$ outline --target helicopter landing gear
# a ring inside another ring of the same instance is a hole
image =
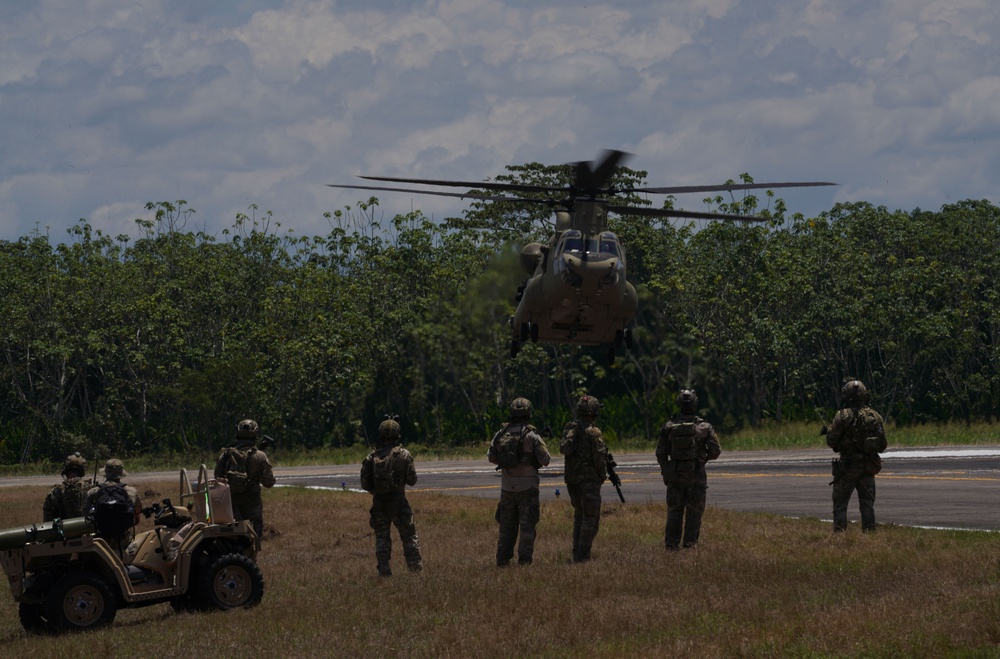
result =
[[[539,328],[537,323],[530,323],[529,331],[531,343],[537,343],[539,336]]]
[[[516,358],[520,348],[520,342],[516,339],[512,339],[510,346],[510,359],[515,359]]]
[[[529,337],[530,327],[530,323],[526,322],[522,322],[520,329],[520,342],[526,342]]]
[[[631,328],[627,327],[624,330],[624,344],[627,349],[632,349],[634,343],[633,334]]]

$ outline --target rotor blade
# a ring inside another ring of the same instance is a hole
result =
[[[648,188],[638,188],[622,190],[619,193],[634,193],[675,194],[702,192],[733,191],[759,189],[832,186],[840,184],[829,182],[781,182],[775,183],[731,184],[696,186],[679,186]]]
[[[494,201],[503,201],[533,203],[554,203],[549,200],[533,199],[529,199],[514,197],[508,197],[470,193],[456,193],[440,191],[417,190],[401,188],[374,186],[327,184],[328,187],[336,188],[381,191],[400,192],[414,194],[476,199]]]
[[[327,184],[327,187],[365,190],[398,192],[425,195],[442,196],[460,198],[467,198],[499,202],[521,203],[526,204],[541,204],[553,207],[565,207],[567,203],[549,198],[535,198],[511,197],[473,193],[457,193],[427,190],[420,190],[380,186],[369,186],[338,184]]]
[[[601,153],[602,160],[596,167],[592,166],[595,161],[581,161],[574,164],[575,174],[573,186],[577,191],[587,193],[600,193],[603,185],[612,177],[619,162],[631,155],[625,152],[614,150],[606,150]]]
[[[417,179],[390,177],[360,176],[360,178],[368,180],[401,183],[417,184],[467,188],[474,189],[501,190],[546,193],[565,190],[563,186],[545,186],[522,184],[515,184],[488,182],[484,181],[476,182],[456,181],[425,179]]]
[[[669,217],[694,219],[717,220],[748,222],[763,222],[770,221],[770,218],[722,213],[678,210],[678,209],[647,208],[627,206],[615,206],[609,205],[606,210],[622,215],[635,215],[651,217]]]

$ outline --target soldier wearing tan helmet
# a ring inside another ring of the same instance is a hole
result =
[[[848,527],[847,511],[852,492],[857,491],[863,532],[872,531],[876,528],[874,508],[875,500],[875,476],[882,468],[880,455],[887,447],[883,418],[877,412],[868,406],[869,396],[868,390],[861,381],[856,379],[846,382],[842,389],[843,407],[836,414],[826,436],[827,445],[840,456],[834,461],[833,500],[833,527],[835,532],[842,532]]]
[[[142,508],[141,499],[136,488],[130,485],[122,484],[121,479],[128,476],[122,461],[118,459],[108,459],[103,470],[104,483],[100,485],[96,485],[89,490],[87,494],[87,503],[85,507],[88,511],[94,503],[100,491],[101,487],[121,485],[132,502],[134,510],[135,519],[135,523],[139,522]]]
[[[412,572],[421,572],[423,568],[419,540],[415,526],[413,511],[405,495],[405,487],[415,485],[417,478],[413,459],[410,453],[400,445],[401,429],[396,416],[388,415],[379,425],[377,447],[363,460],[360,476],[362,488],[373,494],[373,503],[370,512],[370,524],[375,534],[375,547],[378,575],[387,577],[392,575],[390,563],[392,547],[391,526],[395,526],[399,534],[407,567]]]
[[[683,389],[676,398],[679,410],[659,431],[656,455],[667,490],[666,495],[668,510],[665,531],[665,547],[669,550],[694,547],[698,544],[702,519],[706,504],[707,485],[706,462],[718,458],[721,453],[721,446],[713,426],[697,415],[698,401],[695,391],[691,389]]]
[[[567,424],[564,429],[560,443],[560,451],[565,457],[564,477],[574,511],[574,520],[572,558],[573,562],[582,562],[590,560],[592,543],[598,532],[601,512],[601,486],[607,478],[607,452],[601,430],[594,424],[602,406],[599,400],[592,396],[584,396],[578,400],[576,408],[578,419]]]
[[[262,488],[272,488],[276,482],[271,464],[265,452],[257,447],[260,426],[253,419],[243,419],[237,425],[234,444],[224,449],[219,455],[214,470],[214,478],[225,479],[229,485],[234,516],[237,521],[250,520],[259,539],[263,537],[263,517]]]
[[[550,454],[542,438],[531,424],[532,405],[528,399],[520,397],[511,401],[509,422],[494,435],[489,446],[487,457],[489,462],[496,465],[501,472],[501,495],[495,516],[499,529],[496,557],[497,567],[507,566],[512,559],[516,542],[518,551],[518,564],[525,565],[532,563],[537,523],[540,516],[539,491],[540,480],[538,474],[539,468],[549,465]]]
[[[85,516],[84,510],[87,492],[93,484],[91,480],[85,478],[86,470],[86,460],[77,452],[66,457],[62,471],[63,481],[54,487],[47,496],[43,504],[43,521],[52,521],[56,519],[66,519]]]

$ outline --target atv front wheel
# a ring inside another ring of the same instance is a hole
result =
[[[48,619],[59,631],[76,631],[108,625],[113,621],[117,610],[116,598],[104,580],[95,573],[85,569],[68,573],[56,581],[49,593],[45,605],[45,614]]]
[[[238,608],[248,608],[256,605],[261,601],[264,591],[263,577],[257,564],[244,554],[230,553],[215,559],[201,574],[200,589],[201,601],[212,608],[223,610]]]

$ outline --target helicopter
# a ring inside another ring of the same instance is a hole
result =
[[[605,150],[597,160],[572,163],[572,182],[567,186],[559,186],[367,176],[359,178],[385,183],[466,188],[471,191],[462,193],[381,186],[332,184],[328,187],[398,192],[550,206],[556,214],[554,232],[546,243],[529,243],[522,248],[518,260],[529,277],[517,289],[515,313],[507,320],[510,328],[510,357],[514,359],[525,342],[591,346],[607,346],[607,363],[614,364],[617,348],[632,348],[633,338],[630,324],[638,308],[635,287],[627,281],[625,249],[616,235],[609,230],[608,214],[749,222],[767,221],[765,217],[619,205],[608,202],[615,196],[633,193],[673,194],[837,185],[829,182],[783,182],[635,188],[609,185],[616,169],[630,154],[616,150]]]

